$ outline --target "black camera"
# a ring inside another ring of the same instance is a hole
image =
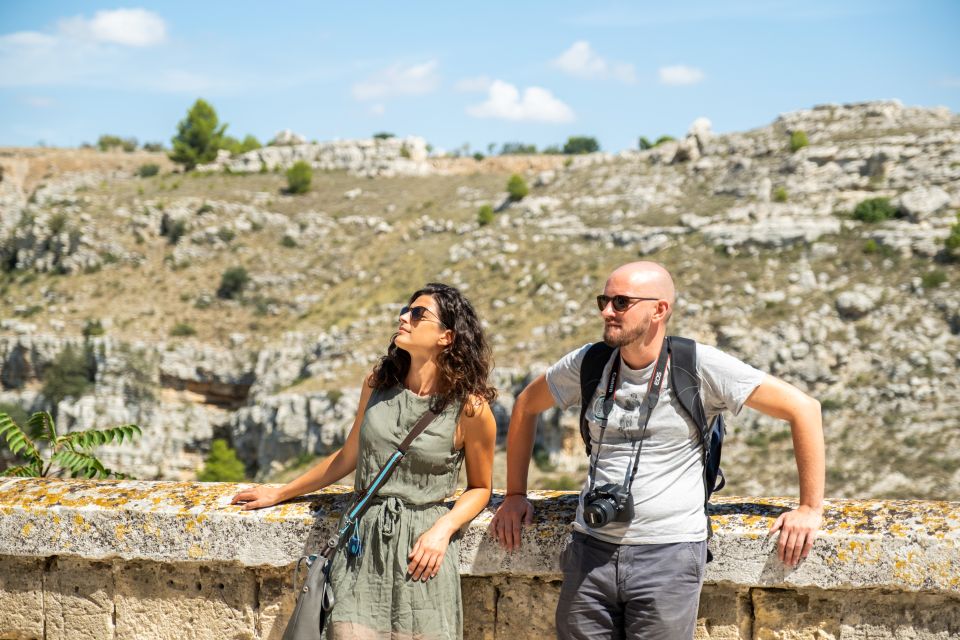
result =
[[[618,484],[609,483],[592,488],[584,498],[583,518],[586,524],[592,528],[600,528],[612,522],[631,522],[634,515],[634,505],[632,495],[626,487]]]

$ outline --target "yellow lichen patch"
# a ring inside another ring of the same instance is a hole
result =
[[[114,529],[115,536],[118,541],[123,541],[127,535],[130,531],[130,527],[124,524],[117,524]]]
[[[93,527],[79,514],[75,514],[72,520],[74,531],[84,532],[89,530]]]
[[[27,523],[22,527],[21,531],[21,535],[24,536],[28,536],[32,530],[33,526],[31,523]]]
[[[201,546],[197,545],[191,545],[188,549],[188,557],[192,559],[201,559],[204,555],[204,550]]]

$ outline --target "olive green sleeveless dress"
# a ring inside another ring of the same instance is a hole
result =
[[[327,640],[386,639],[446,640],[462,638],[462,609],[458,564],[459,546],[455,538],[448,547],[437,575],[425,582],[413,580],[407,573],[408,556],[418,538],[449,510],[442,502],[454,493],[464,452],[453,447],[460,406],[452,406],[436,417],[422,434],[413,441],[407,454],[381,489],[357,525],[363,553],[351,558],[344,544],[335,554],[331,571],[331,580],[336,600],[326,626]],[[430,398],[419,396],[399,385],[390,389],[375,389],[369,400],[361,426],[355,488],[358,493],[365,490],[417,421],[429,409]]]

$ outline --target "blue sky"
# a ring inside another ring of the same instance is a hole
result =
[[[749,129],[769,123],[780,113],[824,103],[896,98],[909,105],[960,107],[960,1],[717,1],[664,3],[487,2],[470,8],[458,3],[181,2],[60,2],[34,0],[0,2],[0,146],[74,146],[109,133],[168,144],[177,123],[198,96],[210,101],[237,138],[251,132],[263,141],[286,127],[315,140],[366,137],[377,131],[423,136],[437,148],[452,149],[465,143],[484,152],[489,144],[518,141],[543,145],[562,143],[569,135],[594,135],[607,151],[634,147],[638,136],[683,135],[696,117],[708,117],[717,132]]]

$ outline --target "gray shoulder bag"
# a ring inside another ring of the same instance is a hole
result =
[[[329,575],[333,557],[342,540],[356,525],[369,505],[370,501],[384,484],[405,455],[412,441],[424,431],[437,414],[428,410],[418,421],[386,463],[362,496],[358,498],[342,517],[336,534],[330,537],[318,553],[302,557],[298,560],[294,573],[294,586],[296,590],[298,576],[302,563],[307,565],[307,576],[300,590],[294,610],[281,640],[321,640],[326,619],[335,602],[334,595]]]

